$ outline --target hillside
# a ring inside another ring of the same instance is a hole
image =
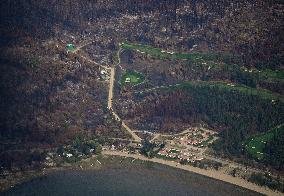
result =
[[[226,156],[243,156],[242,142],[255,135],[264,133],[283,123],[283,94],[284,85],[283,64],[284,60],[283,1],[246,0],[236,1],[156,0],[100,0],[96,1],[84,0],[21,0],[8,0],[0,2],[0,95],[0,154],[1,166],[12,168],[29,164],[32,160],[16,160],[16,152],[23,150],[28,154],[33,154],[35,150],[42,151],[71,143],[81,134],[87,139],[112,138],[130,138],[129,134],[123,129],[122,122],[115,120],[107,105],[109,82],[108,77],[101,73],[111,67],[115,67],[114,110],[135,129],[172,133],[176,133],[189,126],[202,124],[219,132],[221,139],[212,146]],[[280,141],[274,141],[271,150],[283,145]],[[68,50],[67,44],[74,44],[74,51]],[[268,160],[265,164],[272,165]]]

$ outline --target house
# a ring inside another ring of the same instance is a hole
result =
[[[126,78],[125,81],[125,83],[130,83],[130,78]]]
[[[101,70],[101,74],[104,75],[108,73],[104,70]]]
[[[73,156],[73,154],[69,153],[67,153],[66,156],[67,157],[69,158]]]

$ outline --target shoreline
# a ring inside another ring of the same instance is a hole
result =
[[[231,176],[220,171],[214,170],[208,170],[202,169],[188,165],[182,165],[177,162],[156,158],[148,158],[138,154],[130,154],[119,151],[114,151],[106,150],[102,152],[101,156],[112,157],[120,157],[131,158],[136,159],[142,161],[147,161],[167,166],[171,167],[175,169],[179,169],[190,172],[200,175],[208,177],[212,179],[217,180],[234,185],[249,190],[262,194],[266,195],[277,196],[283,195],[283,193],[272,190],[266,187],[262,187],[253,183],[247,181],[247,180],[240,178]],[[103,163],[103,165],[99,164],[99,166],[95,167],[94,166],[90,167],[81,167],[84,163],[88,163],[91,159],[98,160],[98,156],[94,155],[89,158],[81,160],[75,164],[64,165],[59,167],[44,168],[41,170],[31,170],[17,174],[12,177],[13,181],[8,182],[8,184],[0,189],[0,193],[7,191],[18,185],[44,176],[54,172],[66,170],[94,170],[107,169]]]
[[[121,152],[113,151],[103,151],[101,155],[116,156],[132,158],[144,161],[148,161],[152,162],[169,166],[175,168],[180,169],[201,175],[228,183],[259,193],[266,195],[276,196],[280,196],[284,194],[283,193],[274,191],[266,187],[262,187],[255,184],[247,181],[247,180],[225,174],[219,171],[213,170],[206,170],[195,167],[188,165],[182,165],[176,162],[172,161],[164,160],[165,159],[152,158],[150,159],[141,155],[133,154],[129,154]]]

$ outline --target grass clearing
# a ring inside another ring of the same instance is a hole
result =
[[[175,59],[191,60],[201,66],[210,67],[216,70],[223,71],[221,70],[228,71],[234,73],[247,73],[257,80],[273,80],[271,81],[277,80],[284,81],[284,71],[270,70],[269,69],[259,70],[255,69],[249,70],[246,68],[232,63],[232,59],[237,58],[230,54],[225,54],[209,52],[205,53],[196,52],[190,53],[176,53],[172,51],[168,51],[158,48],[153,47],[148,45],[135,44],[125,43],[121,43],[120,46],[121,48],[135,51],[144,54],[144,53],[153,57],[158,58],[163,60],[166,59],[177,60]]]
[[[248,153],[254,158],[260,160],[264,158],[264,154],[263,152],[265,148],[266,143],[267,143],[273,138],[274,134],[271,132],[268,133],[254,137],[254,138],[249,139],[247,143],[245,143],[245,148]]]
[[[224,82],[216,81],[193,81],[191,82],[186,82],[182,84],[169,87],[166,87],[166,89],[171,90],[169,91],[180,89],[185,89],[189,88],[198,87],[203,88],[201,87],[212,88],[216,88],[221,90],[232,91],[237,91],[243,94],[259,96],[260,98],[272,101],[273,100],[278,100],[282,102],[284,102],[284,98],[280,95],[264,89],[258,89],[249,87],[244,85],[234,84],[229,84]]]
[[[274,136],[279,129],[280,128],[284,125],[280,125],[280,126],[269,131],[265,133],[258,135],[255,136],[251,138],[249,138],[244,142],[245,150],[254,158],[260,160],[262,160],[265,156],[264,150],[266,146],[274,137]]]
[[[137,44],[121,43],[121,48],[125,49],[134,50],[143,54],[144,53],[160,59],[173,59],[171,60],[178,59],[190,59],[198,62],[204,60],[209,61],[218,60],[222,60],[226,61],[232,58],[230,54],[223,55],[215,53],[201,53],[197,52],[191,53],[176,53],[172,51],[168,51],[153,47],[152,46]]]
[[[145,79],[144,75],[141,73],[131,70],[126,70],[122,75],[120,83],[123,85],[130,84],[134,85],[137,84],[142,83]]]
[[[264,70],[260,73],[261,77],[269,78],[273,79],[284,80],[284,71],[279,71],[275,70],[277,71],[266,69]]]

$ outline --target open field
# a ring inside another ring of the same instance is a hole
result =
[[[208,81],[200,81],[196,82],[186,82],[179,85],[173,85],[169,87],[163,87],[170,90],[184,89],[183,88],[199,87],[202,88],[202,87],[215,88],[222,90],[231,91],[237,91],[243,94],[252,95],[258,96],[263,99],[278,100],[282,102],[284,102],[284,100],[283,96],[280,95],[264,89],[259,89],[248,87],[243,85],[235,84],[229,84],[224,82],[214,81],[206,82]]]
[[[264,70],[259,74],[263,77],[269,78],[273,79],[284,80],[284,71],[277,71],[277,70],[275,71],[267,69],[265,70]]]
[[[220,70],[220,69],[238,73],[238,72],[243,73],[247,73],[257,80],[258,79],[265,80],[269,79],[270,80],[278,80],[282,81],[284,78],[284,73],[283,71],[267,69],[262,70],[254,69],[249,70],[233,63],[232,64],[233,56],[229,54],[220,54],[211,52],[203,53],[199,52],[185,53],[177,53],[172,51],[168,51],[158,48],[152,47],[152,46],[137,44],[123,43],[119,46],[124,49],[134,50],[134,51],[149,55],[156,58],[162,59],[166,59],[177,60],[175,59],[191,60],[199,65],[212,68],[210,69]]]
[[[162,49],[153,47],[151,46],[136,44],[122,43],[121,46],[124,49],[136,50],[138,52],[145,53],[157,58],[166,59],[190,59],[198,61],[199,60],[205,60],[209,61],[216,60],[220,59],[225,60],[230,58],[230,55],[222,55],[211,53],[202,53],[198,52],[190,53],[176,53],[172,51],[166,51]]]
[[[138,84],[144,81],[144,77],[143,74],[140,73],[135,71],[130,70],[126,70],[126,72],[124,72],[121,78],[120,82],[122,85],[129,84]]]
[[[274,137],[277,131],[281,131],[281,129],[278,129],[282,127],[281,124],[279,128],[278,127],[267,132],[263,134],[257,135],[248,139],[244,142],[245,148],[246,151],[254,158],[260,160],[264,158],[265,158],[265,151],[264,153],[265,148]],[[283,132],[283,129],[282,130]]]

